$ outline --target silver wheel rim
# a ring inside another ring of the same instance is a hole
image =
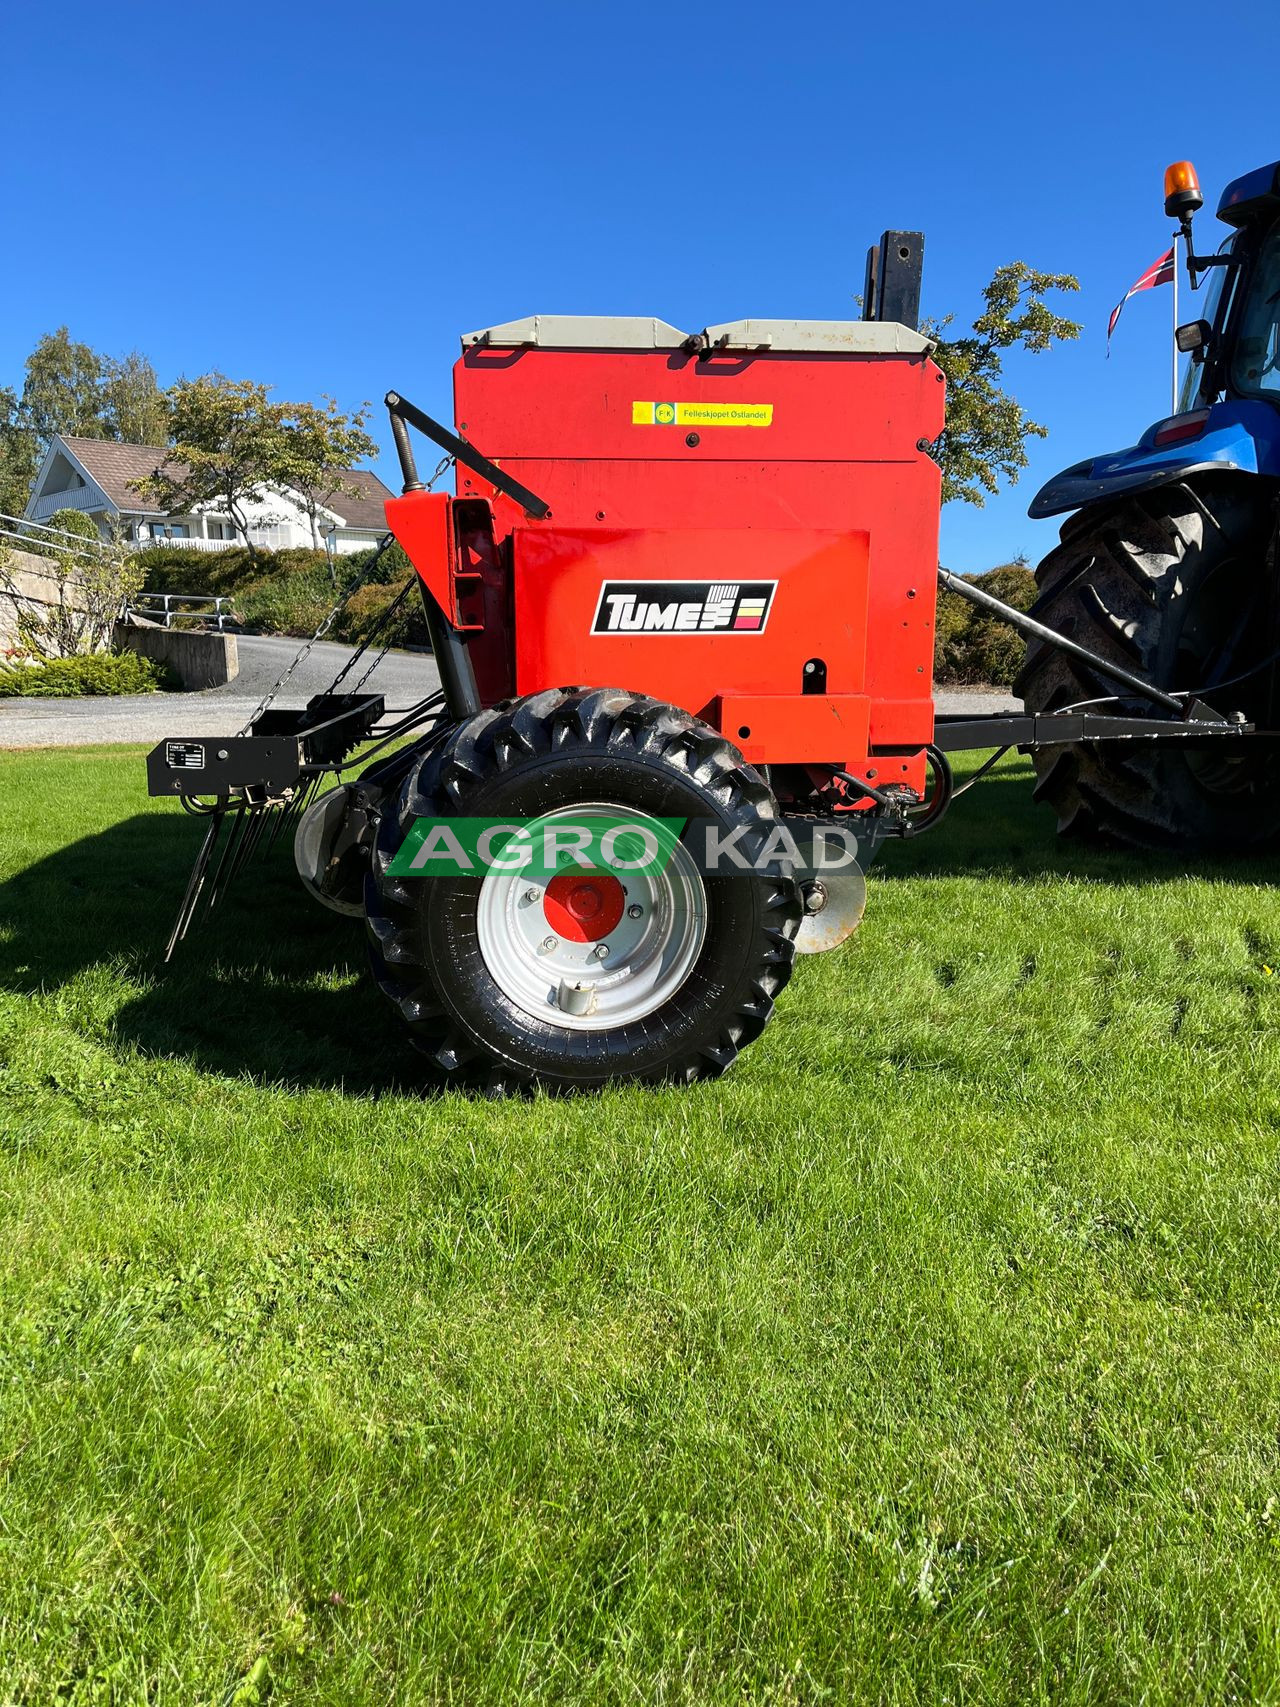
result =
[[[647,1017],[672,999],[693,970],[706,937],[707,905],[704,884],[688,851],[677,842],[660,872],[617,870],[604,875],[624,890],[621,916],[614,927],[580,941],[556,928],[548,915],[548,879],[519,872],[489,871],[482,880],[477,903],[477,935],[483,960],[496,985],[512,1003],[534,1018],[583,1032],[616,1029]],[[558,809],[537,819],[537,827],[557,824],[588,825],[599,817],[615,824],[621,817],[642,828],[658,829],[657,821],[628,807],[595,802]],[[568,866],[564,875],[581,875],[583,888],[600,894],[599,877],[578,866]],[[599,929],[592,920],[580,928]]]

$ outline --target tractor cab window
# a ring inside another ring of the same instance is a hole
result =
[[[1241,393],[1264,393],[1280,398],[1280,227],[1278,223],[1263,240],[1253,266],[1236,339],[1232,367],[1234,389]]]
[[[1230,309],[1230,299],[1238,269],[1223,266],[1209,269],[1203,274],[1199,292],[1190,298],[1191,307],[1187,316],[1205,320],[1212,329],[1214,347],[1219,346]],[[1187,357],[1183,365],[1183,377],[1179,395],[1178,412],[1186,412],[1196,407],[1202,380],[1208,370]],[[1238,236],[1234,233],[1219,246],[1218,254],[1230,254]],[[1213,401],[1211,397],[1199,401]]]

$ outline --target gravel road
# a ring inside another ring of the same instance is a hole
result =
[[[0,748],[146,742],[154,744],[169,735],[218,737],[237,733],[296,654],[301,643],[293,638],[238,636],[239,675],[224,687],[203,692],[75,699],[0,699]],[[439,676],[430,654],[391,652],[380,662],[362,691],[382,693],[389,709],[406,708],[438,688]],[[320,641],[300,666],[275,704],[302,707],[314,693],[325,691],[353,651],[349,646]],[[351,687],[367,666],[367,660],[358,664],[344,687]]]
[[[101,743],[155,743],[169,735],[218,737],[237,733],[295,655],[300,643],[292,638],[238,636],[239,675],[223,688],[188,694],[162,694],[69,700],[0,699],[0,748],[83,745]],[[434,661],[428,654],[391,652],[381,661],[365,688],[384,695],[388,708],[406,708],[435,689],[440,683]],[[348,646],[317,642],[276,703],[281,706],[302,706],[314,694],[325,690],[352,653]],[[999,690],[942,690],[936,697],[937,710],[950,713],[1019,710],[1021,703]],[[362,662],[349,679],[349,686],[366,666]]]
[[[935,711],[940,714],[955,715],[981,715],[985,713],[1022,712],[1022,703],[1006,690],[993,688],[948,688],[935,692]]]

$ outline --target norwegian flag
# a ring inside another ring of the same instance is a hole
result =
[[[1110,340],[1125,305],[1133,295],[1174,281],[1175,273],[1174,250],[1172,246],[1167,252],[1149,267],[1131,287],[1111,314],[1107,331],[1108,353]]]

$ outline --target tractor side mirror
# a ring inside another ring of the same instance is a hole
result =
[[[1176,349],[1183,354],[1190,353],[1194,362],[1198,364],[1205,360],[1207,346],[1210,340],[1212,328],[1208,321],[1201,319],[1178,326],[1174,333]]]

